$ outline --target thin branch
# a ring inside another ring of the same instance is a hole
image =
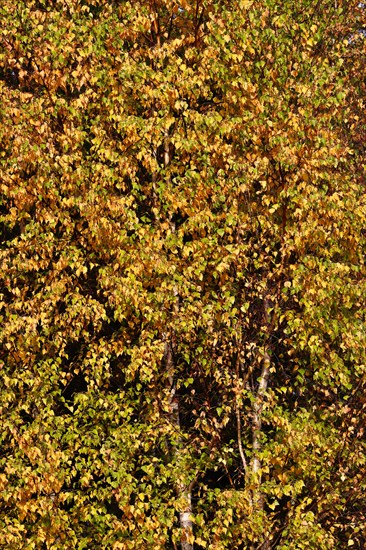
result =
[[[235,407],[236,411],[237,429],[237,437],[239,452],[243,467],[245,476],[248,471],[247,467],[247,463],[244,452],[242,443],[241,424],[241,414],[239,402],[238,394],[239,393],[235,392]],[[237,379],[239,379],[239,371],[240,363],[239,352],[238,350],[236,364],[236,369]]]
[[[241,420],[240,409],[238,399],[236,395],[236,408],[237,430],[237,438],[238,442],[239,452],[241,459],[243,465],[244,473],[247,474],[247,462],[244,454],[242,442],[241,431]]]

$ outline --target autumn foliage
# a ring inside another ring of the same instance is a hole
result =
[[[365,393],[366,389],[365,262],[365,61],[364,6],[357,1],[251,0],[2,0],[0,7],[0,378],[1,449],[0,464],[0,546],[9,550],[29,549],[208,550],[280,550],[366,548],[366,502]]]

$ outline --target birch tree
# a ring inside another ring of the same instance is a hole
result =
[[[364,548],[365,518],[365,285],[364,88],[364,36],[353,39],[365,13],[357,3],[260,0],[109,1],[105,0],[3,0],[0,9],[0,133],[1,314],[0,345],[1,374],[0,547],[66,549],[85,548],[195,550]]]

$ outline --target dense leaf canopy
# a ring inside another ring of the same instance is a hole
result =
[[[356,1],[226,0],[2,0],[0,8],[0,291],[1,445],[0,468],[0,546],[9,549],[189,549],[305,549],[364,548],[366,523],[365,373],[366,355],[365,298],[365,46],[363,5]],[[188,509],[193,526],[184,527],[181,514]]]

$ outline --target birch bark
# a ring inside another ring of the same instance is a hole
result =
[[[182,532],[181,539],[181,550],[193,550],[194,546],[192,541],[193,533],[193,523],[191,518],[192,510],[192,500],[190,487],[185,485],[184,483],[178,482],[176,488],[179,502],[183,504],[183,508],[179,513],[179,521]],[[174,358],[172,346],[172,334],[169,339],[166,334],[165,353],[165,363],[168,376],[168,381],[170,388],[170,401],[169,405],[171,422],[180,432],[179,398],[176,393],[175,370]],[[169,134],[165,129],[164,138],[164,167],[167,168],[171,162],[170,153]],[[179,300],[178,291],[175,286],[172,291],[175,297],[174,314],[178,316],[179,308]],[[178,438],[175,450],[177,464],[179,465],[180,461],[180,456],[181,440]],[[171,216],[170,222],[171,230],[173,233],[177,230]]]
[[[252,499],[253,511],[263,512],[264,504],[264,497],[261,488],[262,479],[261,472],[262,466],[260,458],[261,444],[262,420],[262,412],[263,404],[269,381],[271,361],[267,344],[265,349],[262,361],[261,373],[259,378],[257,391],[252,406],[252,447],[253,453],[251,467],[251,471],[254,482],[253,501]],[[264,310],[265,322],[270,333],[271,329],[270,324],[270,313],[269,315],[270,304],[267,297],[264,302]],[[266,537],[260,547],[261,550],[270,550],[271,546],[268,537]]]

